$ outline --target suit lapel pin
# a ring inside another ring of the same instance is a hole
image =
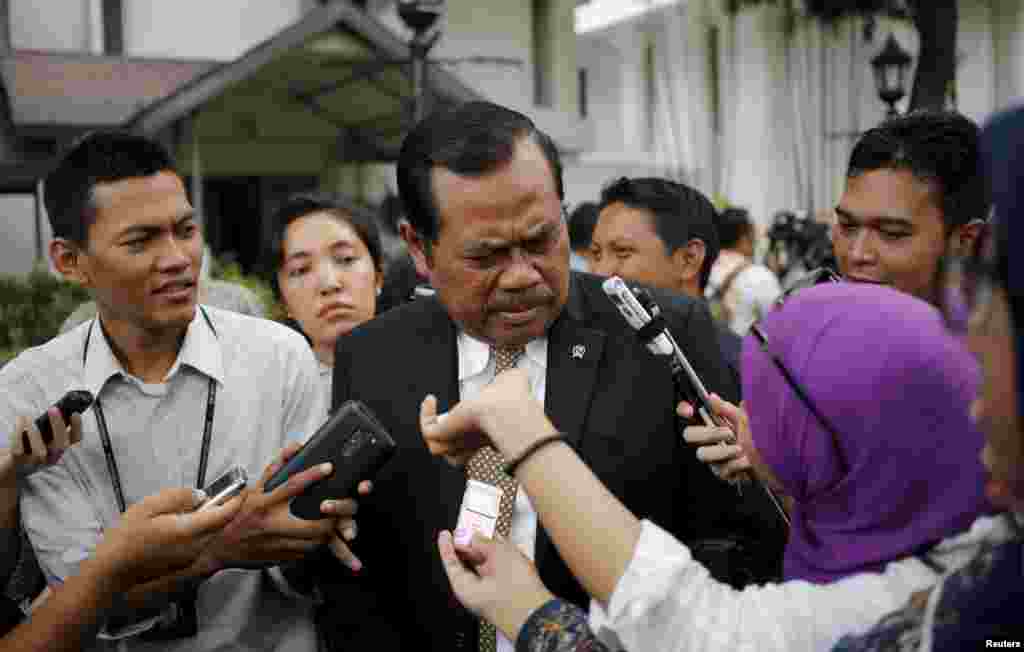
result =
[[[573,359],[581,359],[584,357],[586,350],[585,346],[581,345],[576,345],[572,347],[571,355]]]

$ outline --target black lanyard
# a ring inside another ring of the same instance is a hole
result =
[[[120,512],[124,513],[126,509],[126,502],[117,465],[100,399],[97,394],[93,407],[111,481]],[[196,484],[197,488],[202,489],[205,484],[205,478],[211,440],[216,398],[216,381],[210,377],[208,386],[207,403],[204,426],[203,438]],[[87,332],[83,353],[83,367],[85,364],[94,320]],[[216,336],[216,331],[206,311],[200,305],[199,310]]]

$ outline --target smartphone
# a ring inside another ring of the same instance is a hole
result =
[[[241,492],[247,485],[247,473],[243,467],[236,465],[203,489],[208,498],[196,511],[201,511],[222,505]]]
[[[81,414],[92,405],[94,398],[91,392],[83,390],[73,390],[64,395],[54,406],[58,408],[65,424],[69,427],[72,414]],[[49,445],[53,442],[53,433],[47,410],[43,414],[36,418],[34,422],[42,437],[44,444]],[[22,435],[26,452],[31,450],[31,445],[27,433]]]
[[[373,478],[395,453],[397,446],[391,437],[368,407],[357,401],[347,401],[316,432],[287,464],[266,483],[265,491],[270,492],[283,484],[292,476],[314,466],[326,462],[334,464],[332,474],[306,488],[304,493],[292,499],[290,507],[292,514],[299,518],[313,520],[324,518],[319,505],[326,499],[339,499],[355,497],[359,483]]]

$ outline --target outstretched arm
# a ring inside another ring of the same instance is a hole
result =
[[[607,652],[607,648],[596,638],[587,623],[587,613],[583,609],[554,597],[541,583],[533,563],[511,544],[505,540],[493,541],[477,535],[470,545],[460,547],[457,553],[450,532],[442,532],[438,539],[439,550],[444,567],[456,595],[471,611],[493,623],[511,640],[516,641],[516,652]]]
[[[640,533],[640,521],[615,498],[566,443],[555,443],[539,448],[517,467],[516,476],[526,490],[540,519],[567,565],[590,595],[601,602],[608,599],[629,562]],[[432,453],[445,456],[455,463],[462,463],[479,447],[483,436],[478,434],[475,439],[464,439],[460,433],[487,433],[508,461],[516,459],[535,442],[557,432],[545,415],[542,406],[530,396],[527,376],[518,369],[502,374],[473,401],[461,403],[439,419],[436,413],[436,403],[432,397],[426,398],[421,409],[421,428]]]
[[[224,526],[237,514],[242,499],[237,498],[223,506],[200,512],[192,512],[203,497],[188,489],[170,489],[145,499],[126,512],[118,526],[109,532],[97,548],[95,555],[81,563],[77,572],[53,590],[52,596],[34,612],[29,619],[0,640],[0,652],[81,650],[95,635],[106,616],[114,606],[118,596],[135,585],[177,572],[193,563],[207,544],[212,534]]]

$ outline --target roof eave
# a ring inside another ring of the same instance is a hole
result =
[[[123,127],[147,134],[155,134],[184,118],[221,93],[231,85],[245,79],[283,53],[300,46],[313,36],[338,27],[342,27],[360,36],[389,59],[404,59],[410,56],[409,47],[389,29],[365,12],[346,2],[333,2],[310,11],[299,21],[251,49],[237,60],[220,65],[198,76],[169,96],[147,106],[128,119]],[[447,71],[439,70],[430,74],[434,90],[442,97],[455,102],[481,99],[478,93]]]

